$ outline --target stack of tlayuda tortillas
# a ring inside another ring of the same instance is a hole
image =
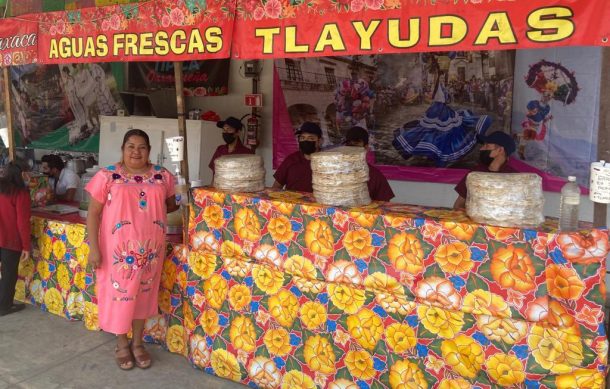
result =
[[[265,173],[262,156],[257,155],[247,154],[224,155],[215,160],[214,187],[220,190],[230,192],[257,192],[264,190]]]
[[[344,146],[330,150],[312,154],[311,159],[313,193],[317,202],[328,205],[352,207],[366,205],[371,202],[368,190],[369,169],[366,160],[366,150],[361,147],[354,147]]]
[[[498,226],[509,227],[537,227],[544,221],[543,210],[544,201],[541,176],[531,173],[496,173],[472,172],[466,177],[467,191],[466,210],[469,217],[476,222]]]

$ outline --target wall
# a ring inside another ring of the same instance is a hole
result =
[[[187,98],[187,109],[199,108],[205,111],[214,110],[223,118],[230,115],[240,117],[250,111],[243,103],[243,94],[251,92],[252,85],[251,80],[243,77],[241,67],[244,61],[233,61],[231,67],[229,95],[224,97],[197,97]],[[453,190],[453,185],[428,183],[397,181],[389,181],[397,197],[394,201],[422,205],[451,207],[457,195]],[[262,61],[261,88],[264,103],[261,132],[259,136],[260,145],[256,152],[263,157],[267,172],[266,184],[270,186],[273,182],[272,159],[272,89],[273,61]],[[545,196],[545,216],[557,216],[559,211],[559,193],[547,192]],[[580,220],[593,221],[593,204],[587,196],[583,196],[581,201]]]
[[[244,94],[252,92],[252,79],[243,77],[243,61],[231,61],[230,77],[229,84],[229,93],[227,96],[205,97],[189,97],[186,99],[187,111],[195,108],[199,108],[204,112],[211,110],[219,114],[223,119],[229,116],[240,118],[244,115],[251,112],[251,108],[244,106]],[[261,115],[262,117],[259,138],[260,145],[257,149],[257,154],[263,156],[265,166],[267,167],[266,183],[269,187],[273,184],[272,159],[272,90],[273,62],[268,60],[261,62],[262,66],[261,79],[259,90],[263,95],[263,102],[264,106]]]

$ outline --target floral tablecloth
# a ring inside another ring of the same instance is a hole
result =
[[[44,310],[71,320],[83,320],[86,328],[97,331],[97,301],[95,295],[94,274],[87,265],[89,250],[85,224],[74,223],[37,216],[32,216],[33,251],[29,260],[20,262],[19,271],[19,277],[16,288],[16,299],[40,306]]]
[[[607,231],[588,228],[573,234],[557,234],[550,219],[539,231],[475,225],[461,212],[383,203],[352,210],[321,206],[302,194],[268,191],[254,196],[229,195],[202,188],[194,190],[190,224],[191,250],[187,264],[167,262],[167,287],[175,269],[185,288],[165,289],[162,308],[172,314],[169,330],[186,345],[177,351],[187,353],[196,365],[219,376],[262,387],[399,388],[452,388],[510,386],[578,388],[601,388],[604,384],[608,344],[604,330],[605,260],[609,248]]]
[[[30,260],[19,262],[19,276],[16,287],[16,299],[40,306],[42,310],[73,320],[82,320],[86,328],[92,330],[99,330],[97,314],[98,310],[95,286],[95,274],[88,265],[89,245],[86,226],[80,222],[84,220],[74,215],[51,216],[46,213],[35,210],[31,221],[32,227],[33,248]],[[174,236],[169,236],[167,261],[174,261],[174,253],[186,247],[182,245],[174,243]],[[152,335],[161,342],[152,325],[152,332],[147,335],[152,339]],[[160,320],[155,318],[155,323]]]
[[[185,355],[193,365],[209,373],[260,388],[490,388],[500,386],[543,388],[603,388],[608,344],[604,331],[605,260],[608,250],[608,231],[588,228],[573,234],[557,234],[552,219],[537,231],[475,225],[461,212],[382,203],[351,210],[316,205],[307,195],[268,191],[255,196],[229,195],[206,189],[194,189],[190,221],[190,251],[182,245],[170,246],[164,265],[159,303],[161,315],[146,322],[146,341],[162,343],[169,351]],[[97,329],[94,279],[86,265],[88,248],[85,227],[33,217],[33,232],[36,244],[33,259],[21,264],[18,297],[41,305],[45,310],[73,319],[83,319],[87,328]]]

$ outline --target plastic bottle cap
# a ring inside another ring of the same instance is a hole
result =
[[[576,177],[574,176],[568,176],[568,181],[573,182],[577,181],[576,180]]]

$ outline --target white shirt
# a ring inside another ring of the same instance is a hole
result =
[[[56,187],[55,184],[55,179],[50,177],[49,182],[51,188],[55,188],[55,193],[58,195],[64,195],[68,189],[77,189],[80,183],[80,179],[78,175],[73,171],[69,169],[66,168],[62,169]]]

